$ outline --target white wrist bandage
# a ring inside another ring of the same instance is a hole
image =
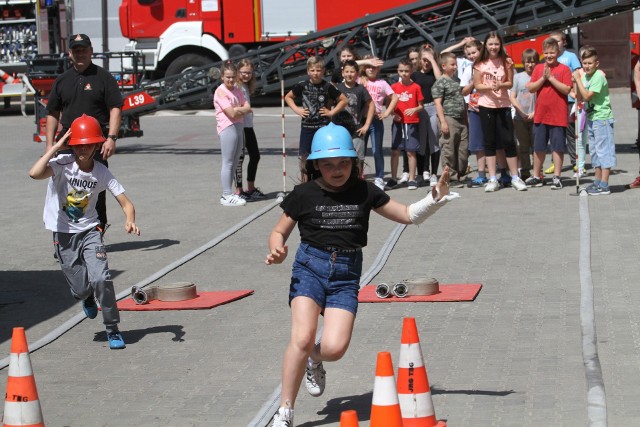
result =
[[[430,191],[427,196],[421,200],[410,205],[408,210],[410,219],[412,223],[417,225],[422,223],[430,216],[449,201],[460,197],[459,193],[452,192],[438,201],[435,201]]]

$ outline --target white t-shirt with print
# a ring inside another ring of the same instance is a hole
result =
[[[114,197],[124,193],[124,189],[104,165],[94,161],[94,166],[92,172],[83,172],[75,161],[75,154],[63,154],[50,160],[48,165],[53,171],[54,175],[49,179],[43,215],[43,219],[46,229],[56,232],[71,233],[75,234],[94,227],[99,224],[97,212],[95,208],[99,192],[109,190]]]

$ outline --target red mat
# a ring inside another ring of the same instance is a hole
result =
[[[146,304],[139,305],[131,298],[123,299],[117,303],[119,310],[128,311],[145,311],[168,310],[185,310],[208,309],[243,298],[254,293],[254,290],[235,290],[233,291],[197,292],[197,297],[193,299],[182,301],[172,302],[153,300]]]
[[[445,302],[468,301],[474,301],[480,290],[483,284],[439,284],[440,293],[426,296],[411,296],[403,298],[398,298],[394,296],[386,298],[378,298],[376,294],[376,285],[368,285],[360,290],[358,300],[364,303],[379,303],[402,302]]]

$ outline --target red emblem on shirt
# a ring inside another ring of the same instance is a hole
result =
[[[92,90],[91,84],[89,83],[87,83],[84,88],[85,91],[88,91]]]

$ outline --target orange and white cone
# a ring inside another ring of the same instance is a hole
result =
[[[16,327],[13,332],[4,410],[3,427],[44,427],[43,418],[30,359],[24,328]]]
[[[340,422],[340,427],[359,427],[357,412],[354,410],[346,410],[341,413]]]
[[[392,360],[389,352],[379,352],[377,357],[376,374],[374,385],[371,411],[370,422],[370,427],[403,427],[402,418],[395,382]]]
[[[0,79],[5,83],[9,84],[14,82],[14,78],[3,70],[1,68],[0,70]]]
[[[399,359],[397,388],[404,427],[446,427],[446,423],[436,419],[429,383],[420,345],[415,318],[404,318]]]

